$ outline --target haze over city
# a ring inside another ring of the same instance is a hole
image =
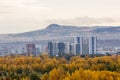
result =
[[[17,33],[29,31],[41,29],[45,28],[48,25],[52,23],[55,23],[65,25],[69,25],[86,26],[107,25],[113,26],[115,25],[119,25],[120,23],[120,15],[119,17],[120,11],[120,0],[50,0],[52,1],[44,0],[0,0],[0,34],[15,33]]]

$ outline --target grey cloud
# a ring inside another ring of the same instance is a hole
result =
[[[56,19],[46,20],[46,22],[51,23],[56,23],[63,24],[67,24],[72,25],[70,24],[75,25],[92,25],[103,24],[107,24],[111,23],[109,24],[114,23],[120,22],[119,20],[107,17],[105,18],[100,18],[86,17],[76,17],[78,18],[70,19],[62,19],[60,20]]]
[[[116,20],[111,18],[99,18],[85,17],[80,17],[82,18],[77,18],[73,20],[75,21],[79,24],[83,24],[84,26],[84,24],[88,25],[95,24],[100,24],[107,23],[116,22]]]

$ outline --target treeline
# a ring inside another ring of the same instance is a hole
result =
[[[118,55],[114,55],[97,57],[93,56],[85,55],[84,57],[82,56],[72,56],[50,57],[47,55],[42,55],[34,57],[35,56],[21,56],[17,55],[19,56],[10,56],[0,57],[0,80],[120,80],[120,56]]]

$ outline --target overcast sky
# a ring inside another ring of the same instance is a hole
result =
[[[8,33],[16,33],[30,31],[44,28],[48,25],[52,23],[56,23],[64,25],[77,25],[81,26],[84,25],[88,26],[101,25],[120,25],[120,0],[0,0],[0,32],[1,34]]]

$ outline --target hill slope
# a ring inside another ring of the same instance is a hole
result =
[[[44,40],[59,39],[64,39],[68,38],[67,39],[74,36],[85,35],[92,35],[90,34],[94,35],[93,34],[98,36],[98,39],[120,39],[120,26],[96,26],[92,27],[80,26],[67,26],[55,24],[50,24],[52,25],[47,26],[47,28],[40,30],[33,31],[22,33],[14,34],[10,34],[0,35],[0,42],[13,42],[22,41],[20,42],[25,41],[37,41]]]

